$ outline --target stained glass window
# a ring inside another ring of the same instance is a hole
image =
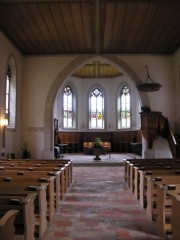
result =
[[[71,88],[68,84],[64,89],[63,102],[63,126],[64,128],[68,128],[73,127],[73,93]]]
[[[9,116],[10,100],[10,79],[11,77],[10,66],[8,65],[7,73],[6,78],[6,92],[5,107],[5,115],[8,120],[9,123]]]
[[[130,106],[131,108],[130,99],[130,95],[129,88],[126,86],[124,86],[121,91],[120,96],[120,128],[130,128],[131,124],[131,111]]]
[[[97,88],[95,88],[91,93],[89,99],[89,107],[90,115],[89,128],[92,129],[103,129],[104,127],[104,97],[102,92]]]

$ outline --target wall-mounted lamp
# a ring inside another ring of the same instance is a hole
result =
[[[8,124],[8,119],[4,118],[0,118],[0,125],[2,129],[2,143],[1,156],[3,157],[5,154],[5,131],[6,127]]]
[[[8,124],[8,119],[4,118],[1,118],[0,121],[0,126],[3,127],[7,126]]]

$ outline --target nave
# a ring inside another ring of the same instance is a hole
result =
[[[148,220],[146,212],[132,194],[129,189],[124,183],[124,168],[120,166],[106,166],[80,167],[74,166],[73,171],[73,183],[61,204],[57,212],[52,220],[43,240],[154,240],[152,239],[163,240],[152,221]]]

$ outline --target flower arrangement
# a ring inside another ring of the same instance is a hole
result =
[[[93,144],[93,147],[97,148],[102,147],[101,144],[102,142],[100,138],[96,137]]]

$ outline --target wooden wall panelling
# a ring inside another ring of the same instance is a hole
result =
[[[142,135],[141,131],[120,131],[116,132],[59,132],[59,136],[61,143],[66,143],[68,144],[67,151],[64,152],[83,152],[83,143],[86,142],[93,142],[96,137],[98,137],[104,142],[106,141],[111,143],[111,152],[132,152],[130,145],[133,141],[135,136],[136,136],[136,140],[141,143],[142,141]],[[137,151],[140,152],[141,149]]]

